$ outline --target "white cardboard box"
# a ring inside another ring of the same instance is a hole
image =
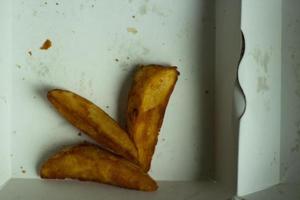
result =
[[[0,134],[0,200],[19,199],[25,200],[50,199],[113,199],[219,199],[242,198],[251,200],[276,199],[299,200],[300,190],[299,121],[297,108],[300,63],[299,22],[298,1],[266,0],[261,1],[217,0],[163,0],[130,0],[126,1],[110,0],[41,1],[1,0],[0,5],[0,119],[1,123]],[[62,146],[90,139],[83,135],[78,137],[78,131],[58,115],[44,97],[47,90],[58,87],[74,91],[92,100],[113,117],[123,123],[124,119],[123,111],[133,70],[140,63],[153,63],[177,65],[181,75],[170,100],[156,150],[150,174],[159,181],[160,189],[154,193],[138,192],[101,184],[66,181],[44,181],[39,179],[38,172],[41,162]],[[47,51],[38,49],[46,39],[50,39],[54,45]],[[242,45],[241,28],[245,37],[245,54],[238,69]]]

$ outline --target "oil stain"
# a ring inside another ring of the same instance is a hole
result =
[[[299,98],[300,96],[300,63],[296,64],[294,67],[294,71],[295,77],[297,84],[297,88],[295,89],[295,93]]]
[[[144,4],[142,4],[139,8],[139,14],[142,16],[148,14],[150,12],[151,12],[157,15],[162,17],[166,17],[168,15],[166,14],[165,14],[164,10],[159,7],[160,6],[154,5],[149,5],[149,0],[145,0]]]
[[[270,60],[270,53],[266,52],[262,52],[259,48],[256,48],[251,54],[253,58],[256,62],[256,63],[262,67],[265,73],[268,73],[268,67]]]
[[[153,5],[151,11],[156,14],[160,16],[164,17],[168,16],[163,12],[163,10],[158,7],[159,6]]]
[[[257,91],[258,93],[262,92],[263,93],[269,90],[270,88],[267,82],[267,78],[263,76],[261,76],[257,78]]]
[[[140,15],[146,15],[148,11],[148,6],[149,5],[145,4],[141,6],[140,5],[139,11]]]
[[[7,100],[5,96],[0,96],[0,100],[4,102],[6,105],[7,101]]]

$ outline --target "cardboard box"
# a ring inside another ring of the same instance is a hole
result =
[[[181,199],[245,199],[249,200],[276,199],[299,200],[300,178],[299,136],[298,97],[299,39],[299,15],[296,9],[300,6],[297,1],[266,0],[262,1],[216,0],[188,0],[102,1],[98,0],[80,1],[67,1],[5,0],[0,2],[0,42],[0,119],[1,123],[0,134],[0,200],[73,199]],[[148,193],[128,190],[102,184],[73,181],[44,181],[39,178],[38,171],[42,161],[63,146],[90,139],[82,134],[57,114],[44,96],[49,89],[60,88],[71,90],[91,100],[124,125],[124,109],[132,74],[138,64],[151,63],[177,65],[181,74],[168,106],[156,149],[150,173],[160,184],[158,192]],[[46,39],[51,39],[52,45],[47,51],[39,49]],[[239,67],[239,62],[244,46],[246,51]],[[241,29],[244,33],[246,43],[242,42]]]

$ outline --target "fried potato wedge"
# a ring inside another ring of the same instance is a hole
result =
[[[126,132],[107,114],[101,109],[91,102],[84,98],[80,96],[69,91],[56,89],[49,92],[47,96],[49,100],[54,106],[62,116],[63,116],[72,124],[83,132],[87,134],[104,148],[110,150],[115,153],[122,156],[127,159],[133,162],[137,163],[137,152],[136,148],[134,144],[131,140]]]
[[[155,181],[139,167],[124,159],[107,151],[101,149],[95,145],[87,143],[84,143],[63,149],[54,155],[42,165],[40,172],[40,176],[45,179],[62,179],[69,178],[84,181],[91,181],[109,184],[126,188],[147,191],[155,191],[158,187]]]
[[[155,65],[150,65],[146,66],[141,66],[135,74],[134,77],[132,86],[129,93],[127,111],[127,129],[137,148],[138,154],[138,158],[140,165],[146,173],[150,168],[151,162],[157,142],[159,133],[163,120],[165,111],[171,94],[178,78],[179,73],[176,67],[167,67]]]

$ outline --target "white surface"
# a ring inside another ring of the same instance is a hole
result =
[[[258,191],[276,184],[280,182],[280,149],[281,115],[281,34],[282,31],[281,26],[281,0],[271,0],[257,1],[244,0],[242,3],[242,9],[241,26],[245,36],[246,45],[245,54],[240,66],[239,75],[241,85],[245,93],[247,105],[245,113],[241,120],[240,124],[238,170],[238,194],[243,195]]]
[[[113,117],[117,119],[127,98],[127,91],[133,69],[140,63],[156,63],[177,65],[181,74],[174,92],[169,103],[150,173],[158,180],[196,180],[208,176],[212,160],[213,93],[214,43],[214,5],[212,1],[202,1],[194,0],[184,1],[178,0],[154,1],[60,1],[57,6],[55,1],[23,1],[15,0],[13,8],[13,63],[11,67],[13,71],[13,84],[12,121],[13,125],[12,144],[12,152],[14,156],[12,160],[12,176],[20,178],[37,178],[37,170],[41,161],[59,146],[84,140],[77,135],[78,131],[57,114],[44,97],[48,89],[57,87],[72,90],[93,101],[104,109]],[[53,47],[46,51],[38,49],[48,37],[53,43]],[[128,27],[133,27],[139,32],[135,34],[127,31]],[[32,56],[28,55],[31,50]],[[204,93],[208,90],[209,94]]]
[[[254,193],[255,194],[248,195],[242,198],[239,199],[244,200],[299,200],[300,198],[300,185],[294,184],[280,184],[275,186],[274,186],[265,190]]]
[[[9,109],[10,101],[10,80],[11,72],[10,74],[11,58],[11,48],[10,44],[11,38],[11,22],[9,17],[11,14],[10,4],[4,1],[0,1],[0,25],[1,29],[0,34],[0,91],[0,187],[9,179],[11,171],[10,138],[10,126],[9,122],[10,108]]]
[[[12,179],[6,186],[0,194],[0,199],[11,200],[19,199],[26,200],[39,200],[44,199],[48,196],[51,196],[51,199],[60,200],[97,200],[101,199],[110,200],[115,200],[119,199],[126,200],[140,199],[147,200],[153,199],[158,200],[172,199],[173,200],[192,200],[207,199],[226,200],[230,198],[232,194],[224,189],[224,187],[218,184],[210,182],[159,182],[160,188],[158,191],[150,193],[123,189],[107,185],[86,182],[86,183],[71,181],[43,181],[34,179]]]
[[[235,132],[234,128],[234,124],[237,124],[237,116],[233,117],[233,93],[237,76],[238,63],[240,56],[241,35],[240,28],[240,12],[238,12],[242,3],[238,0],[217,0],[216,3],[216,56],[215,60],[216,64],[215,73],[215,85],[216,91],[215,100],[215,138],[216,148],[215,152],[216,158],[216,178],[222,180],[226,185],[230,185],[236,188],[237,144],[237,138],[238,132]]]
[[[168,197],[180,199],[227,199],[234,194],[235,182],[231,175],[235,174],[234,162],[235,158],[233,137],[226,137],[231,131],[227,124],[219,122],[218,128],[224,126],[224,130],[214,136],[218,144],[213,143],[214,121],[214,104],[218,104],[218,112],[223,111],[222,105],[231,108],[225,111],[232,118],[232,94],[238,54],[227,54],[226,47],[229,43],[221,43],[222,39],[218,39],[219,44],[215,44],[215,1],[200,0],[167,0],[163,1],[155,0],[102,1],[98,0],[56,1],[18,0],[8,1],[13,3],[12,17],[7,17],[12,23],[13,33],[11,37],[12,56],[10,65],[0,69],[1,73],[9,69],[12,79],[10,83],[12,95],[10,116],[5,116],[6,120],[10,120],[12,130],[6,133],[6,138],[11,138],[11,148],[12,178],[0,193],[0,199],[39,199],[47,194],[50,199],[64,198],[71,199],[88,196],[91,200],[102,195],[108,199],[115,199],[128,195],[140,199],[156,197],[162,199]],[[77,136],[78,131],[56,113],[45,97],[48,90],[57,87],[71,90],[93,101],[104,109],[114,118],[124,123],[124,107],[126,103],[128,89],[133,70],[139,64],[155,63],[177,65],[181,74],[174,92],[169,103],[150,173],[157,180],[195,180],[211,178],[217,168],[218,184],[198,182],[176,182],[162,183],[159,192],[150,194],[124,190],[103,185],[91,186],[92,184],[75,184],[60,182],[45,182],[38,180],[38,170],[42,161],[62,146],[89,139],[83,135]],[[230,8],[218,0],[218,15],[220,31],[227,32],[220,21],[223,15],[229,25],[234,18],[236,22],[229,27],[233,29],[227,39],[233,43],[232,50],[239,46],[240,38],[234,38],[239,31],[239,6]],[[222,79],[217,83],[216,92],[219,97],[214,102],[215,88],[215,75],[220,78],[222,72],[226,72],[228,79]],[[47,51],[38,49],[46,39],[51,39],[53,46]],[[224,61],[224,65],[218,64],[219,69],[215,71],[215,48],[222,48],[217,53],[217,57]],[[215,152],[222,153],[214,163]],[[228,13],[223,12],[222,5],[228,9]],[[229,81],[228,88],[222,88]],[[0,181],[5,181],[4,177],[0,177]],[[90,188],[92,192],[83,192]]]
[[[300,6],[300,1],[296,0],[283,0],[283,34],[282,38],[283,42],[282,55],[283,58],[282,63],[282,122],[281,149],[281,182],[297,183],[300,184],[300,36],[300,14],[299,10]]]

